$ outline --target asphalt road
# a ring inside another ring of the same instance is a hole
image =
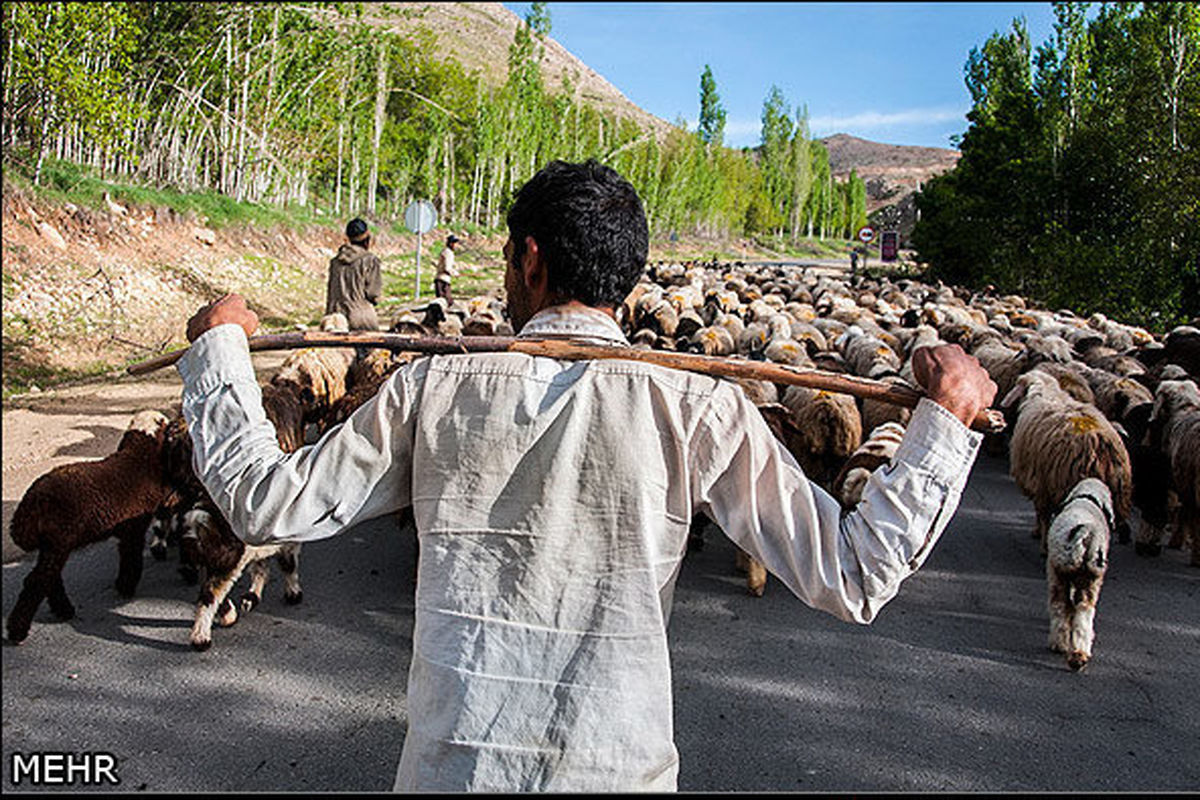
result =
[[[975,467],[963,503],[931,557],[871,627],[846,624],[804,607],[772,579],[762,599],[746,595],[729,542],[710,527],[705,548],[684,560],[670,626],[682,791],[1185,791],[1200,788],[1200,575],[1177,550],[1153,560],[1136,557],[1131,546],[1115,546],[1099,604],[1095,658],[1079,675],[1046,648],[1045,581],[1032,529],[1033,510],[1013,486],[1004,460],[983,455]],[[125,601],[115,593],[116,545],[101,544],[71,559],[64,580],[79,614],[70,622],[56,622],[43,606],[24,645],[3,644],[3,790],[13,791],[13,755],[45,751],[112,754],[121,783],[93,788],[166,792],[389,790],[404,736],[406,672],[412,648],[414,537],[392,517],[366,523],[337,538],[305,546],[300,560],[305,602],[286,607],[276,573],[259,608],[228,629],[215,629],[213,649],[197,654],[186,644],[195,590],[182,584],[172,564],[149,561],[137,598]],[[3,609],[10,610],[32,561],[27,559],[3,566]]]

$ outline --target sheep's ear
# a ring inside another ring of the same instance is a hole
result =
[[[1028,382],[1022,378],[1018,380],[1016,384],[1003,399],[1000,404],[1000,408],[1006,409],[1018,403],[1024,397]]]

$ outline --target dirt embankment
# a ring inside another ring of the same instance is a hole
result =
[[[6,188],[3,199],[3,365],[7,387],[73,373],[101,373],[183,343],[183,323],[199,305],[228,290],[246,293],[266,323],[281,323],[320,314],[324,290],[322,275],[341,237],[335,227],[312,226],[302,231],[282,230],[261,231],[245,225],[216,230],[195,217],[183,216],[168,208],[138,208],[109,201],[102,210],[37,203],[22,192]]]

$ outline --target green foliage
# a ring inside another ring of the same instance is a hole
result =
[[[1105,4],[1089,21],[1087,4],[1055,3],[1055,35],[1032,54],[1024,24],[1017,20],[1008,34],[994,33],[981,48],[972,50],[964,72],[974,102],[960,146],[963,154],[954,171],[927,182],[917,200],[921,217],[912,237],[922,259],[931,264],[933,277],[974,286],[993,284],[1002,290],[1026,293],[1053,307],[1069,306],[1085,313],[1100,311],[1161,330],[1200,315],[1200,282],[1197,277],[1200,228],[1200,9],[1189,3]]]
[[[399,218],[412,199],[431,199],[443,224],[493,230],[501,225],[515,189],[551,159],[598,159],[628,176],[643,198],[652,229],[723,238],[770,230],[791,240],[841,232],[857,218],[855,181],[838,183],[829,172],[827,153],[809,139],[807,112],[793,112],[777,87],[765,106],[762,148],[737,150],[721,146],[725,116],[710,68],[702,75],[699,131],[655,132],[590,104],[578,93],[579,75],[562,74],[560,87],[548,87],[542,76],[542,52],[551,28],[547,4],[535,2],[510,43],[506,83],[494,87],[442,55],[434,34],[416,28],[402,36],[379,22],[394,14],[419,18],[420,10],[383,4],[191,2],[138,3],[16,2],[4,5],[3,157],[6,171],[15,168],[80,204],[98,206],[104,194],[193,213],[215,226],[246,220],[263,223],[275,208],[292,208],[279,219],[366,216],[379,225]]]
[[[698,133],[705,144],[720,146],[722,143],[727,114],[725,108],[721,104],[715,81],[710,66],[706,64],[700,80],[700,105],[698,127]]]

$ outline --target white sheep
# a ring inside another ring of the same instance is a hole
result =
[[[1075,671],[1082,669],[1092,656],[1096,605],[1109,561],[1110,536],[1113,525],[1113,502],[1108,486],[1096,478],[1085,478],[1072,489],[1048,528],[1046,569],[1048,588],[1049,648],[1066,655],[1068,666]]]

